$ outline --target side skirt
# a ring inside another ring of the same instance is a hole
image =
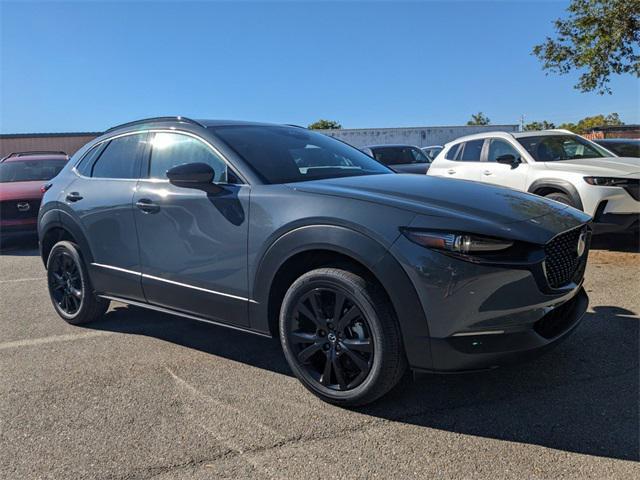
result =
[[[203,318],[190,314],[184,313],[163,307],[157,306],[142,302],[109,295],[97,295],[101,298],[139,307],[163,313],[190,319],[193,320],[218,326],[256,335],[267,338],[273,338],[270,334],[259,331],[215,321]]]

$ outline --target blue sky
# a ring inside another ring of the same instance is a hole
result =
[[[522,113],[527,121],[546,119],[559,123],[598,113],[618,112],[626,123],[640,122],[638,80],[629,76],[612,79],[613,95],[583,94],[572,88],[577,76],[546,76],[530,48],[552,32],[552,21],[563,13],[568,1],[426,2],[292,2],[1,2],[0,91],[0,131],[4,133],[102,130],[117,123],[148,116],[180,114],[196,118],[233,118],[306,125],[319,118],[335,119],[350,128],[464,124],[474,112],[484,111],[494,123],[517,123]]]

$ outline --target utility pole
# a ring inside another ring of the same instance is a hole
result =
[[[521,114],[520,119],[520,131],[521,133],[524,129],[524,123],[525,115],[523,114]]]

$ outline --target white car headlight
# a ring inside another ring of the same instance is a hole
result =
[[[583,178],[588,184],[598,186],[609,186],[624,187],[630,184],[630,179],[611,177],[600,177],[589,176]]]

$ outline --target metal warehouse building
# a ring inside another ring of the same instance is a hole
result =
[[[63,151],[70,155],[74,153],[86,143],[100,135],[102,132],[76,132],[74,133],[44,133],[22,134],[4,134],[0,135],[0,158],[1,158],[13,152],[30,151]]]
[[[497,131],[514,132],[518,131],[518,125],[495,125],[477,126],[447,126],[391,128],[346,129],[332,130],[320,130],[321,132],[346,142],[356,147],[362,147],[368,145],[395,144],[407,144],[421,147],[433,145],[442,145],[462,136],[490,131]]]
[[[407,144],[419,146],[441,145],[465,135],[490,131],[502,131],[513,132],[518,131],[518,125],[489,125],[487,126],[449,126],[390,128],[347,129],[331,130],[319,130],[321,132],[344,141],[356,147],[374,144]],[[27,151],[63,151],[70,155],[74,153],[85,144],[103,132],[74,132],[66,133],[0,134],[0,158],[12,152]]]

